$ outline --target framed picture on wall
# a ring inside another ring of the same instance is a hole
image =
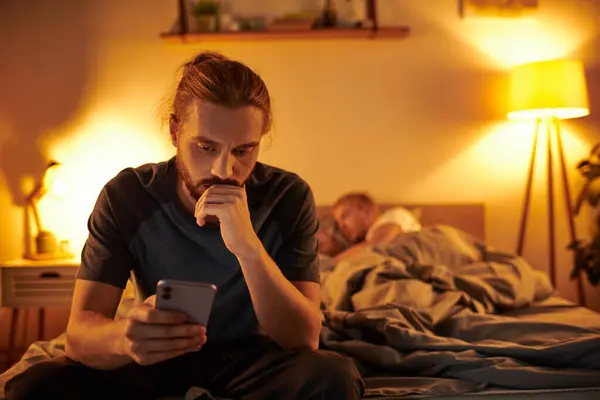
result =
[[[459,13],[462,18],[480,17],[487,18],[516,18],[526,16],[536,12],[539,6],[539,0],[459,0]]]

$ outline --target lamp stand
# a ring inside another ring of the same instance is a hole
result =
[[[547,128],[547,185],[549,249],[549,274],[552,285],[556,288],[556,253],[555,230],[554,191],[554,176],[553,169],[554,165],[553,144],[552,136],[554,136],[557,147],[560,164],[563,190],[565,200],[569,229],[570,243],[576,242],[575,231],[575,226],[570,191],[560,128],[560,123],[558,118],[536,119],[534,140],[532,152],[530,160],[519,233],[517,248],[517,255],[522,256],[523,252],[529,209],[531,198],[531,191],[536,158],[536,153],[539,135],[539,131],[542,124]],[[581,278],[579,275],[577,278],[577,295],[579,304],[585,306],[586,300]]]

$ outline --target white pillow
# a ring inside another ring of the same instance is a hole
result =
[[[386,224],[393,223],[401,227],[401,228],[404,233],[421,231],[422,227],[416,216],[409,210],[403,207],[396,207],[388,210],[381,214],[369,230],[366,237],[367,241],[370,241],[376,229]]]

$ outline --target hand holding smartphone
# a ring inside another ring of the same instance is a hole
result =
[[[216,287],[210,285],[184,282],[160,281],[157,288],[157,295],[150,296],[144,302],[133,307],[128,314],[124,321],[124,334],[121,347],[124,354],[140,365],[148,365],[174,358],[188,352],[197,351],[206,343],[206,326],[216,291]]]

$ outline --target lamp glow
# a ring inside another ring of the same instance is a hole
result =
[[[63,197],[68,194],[69,190],[69,186],[67,182],[64,178],[62,173],[63,169],[59,163],[52,163],[48,168],[45,173],[43,180],[43,184],[47,191],[51,194],[57,197]]]
[[[515,67],[512,71],[510,109],[507,117],[512,120],[530,120],[551,118],[566,119],[577,118],[586,116],[590,114],[588,95],[583,64],[579,61],[567,60],[552,60],[527,64]]]

